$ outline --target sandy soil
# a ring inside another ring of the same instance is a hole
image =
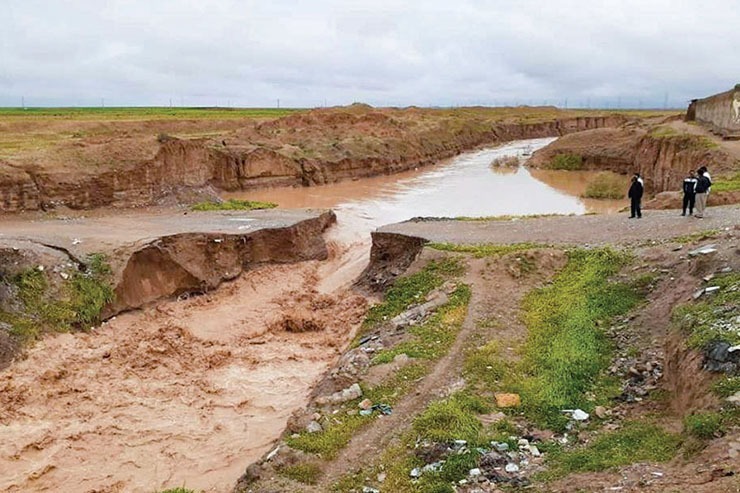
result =
[[[0,375],[0,491],[148,492],[181,485],[213,492],[229,491],[246,466],[266,452],[293,410],[303,405],[312,386],[335,359],[364,313],[365,299],[345,290],[321,297],[315,290],[319,262],[309,262],[297,265],[267,266],[250,272],[215,292],[207,295],[163,303],[154,309],[122,315],[88,334],[51,336],[31,350],[27,358]],[[296,334],[285,331],[308,320],[314,332]],[[290,313],[294,325],[286,324],[285,314]]]

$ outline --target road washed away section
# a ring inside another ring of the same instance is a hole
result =
[[[247,465],[263,454],[283,429],[292,411],[303,405],[312,387],[341,350],[341,346],[364,313],[366,299],[348,292],[321,295],[314,290],[319,266],[334,261],[321,236],[334,217],[325,211],[275,211],[263,213],[196,214],[149,217],[133,214],[106,218],[9,223],[0,240],[4,272],[12,279],[14,270],[42,268],[50,283],[60,280],[68,267],[92,252],[107,252],[120,299],[107,309],[112,313],[140,305],[144,309],[124,312],[86,333],[48,335],[27,350],[26,357],[9,365],[0,376],[0,491],[150,492],[181,485],[208,491],[228,491]],[[64,233],[75,220],[74,236]],[[231,278],[216,291],[207,289]],[[149,302],[157,298],[169,298],[155,305]],[[206,294],[189,296],[194,290]]]

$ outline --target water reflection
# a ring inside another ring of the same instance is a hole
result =
[[[276,202],[282,207],[317,207],[335,209],[342,229],[349,228],[362,235],[381,225],[405,220],[417,216],[435,216],[442,217],[544,214],[548,213],[581,214],[588,212],[614,212],[624,206],[624,201],[585,200],[580,197],[594,172],[574,172],[531,170],[524,167],[492,170],[490,164],[494,159],[506,156],[520,156],[544,146],[553,140],[548,138],[514,142],[495,148],[466,153],[444,163],[414,171],[316,187],[282,188],[228,194],[228,198],[243,198]]]

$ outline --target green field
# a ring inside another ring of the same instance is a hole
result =
[[[26,108],[0,108],[0,120],[7,119],[27,119],[94,120],[145,120],[168,119],[227,119],[250,118],[275,118],[284,116],[302,110],[285,108],[232,108],[210,107],[80,107],[55,108],[30,107]]]

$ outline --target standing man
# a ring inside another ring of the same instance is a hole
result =
[[[697,182],[696,176],[693,170],[688,173],[687,177],[683,180],[683,207],[682,216],[686,215],[687,207],[689,211],[689,216],[693,215],[693,211],[695,204],[695,189]]]
[[[706,206],[707,197],[711,182],[706,176],[705,169],[701,168],[697,171],[698,175],[697,182],[695,189],[696,214],[695,217],[699,218],[703,218]]]
[[[705,166],[703,166],[699,169],[703,170],[704,174],[704,175],[710,182],[711,184],[711,177],[707,167]],[[708,197],[711,187],[707,191],[707,197]]]
[[[631,185],[628,193],[628,197],[631,201],[631,214],[630,218],[641,218],[641,201],[643,193],[643,186],[638,173],[633,175]]]

